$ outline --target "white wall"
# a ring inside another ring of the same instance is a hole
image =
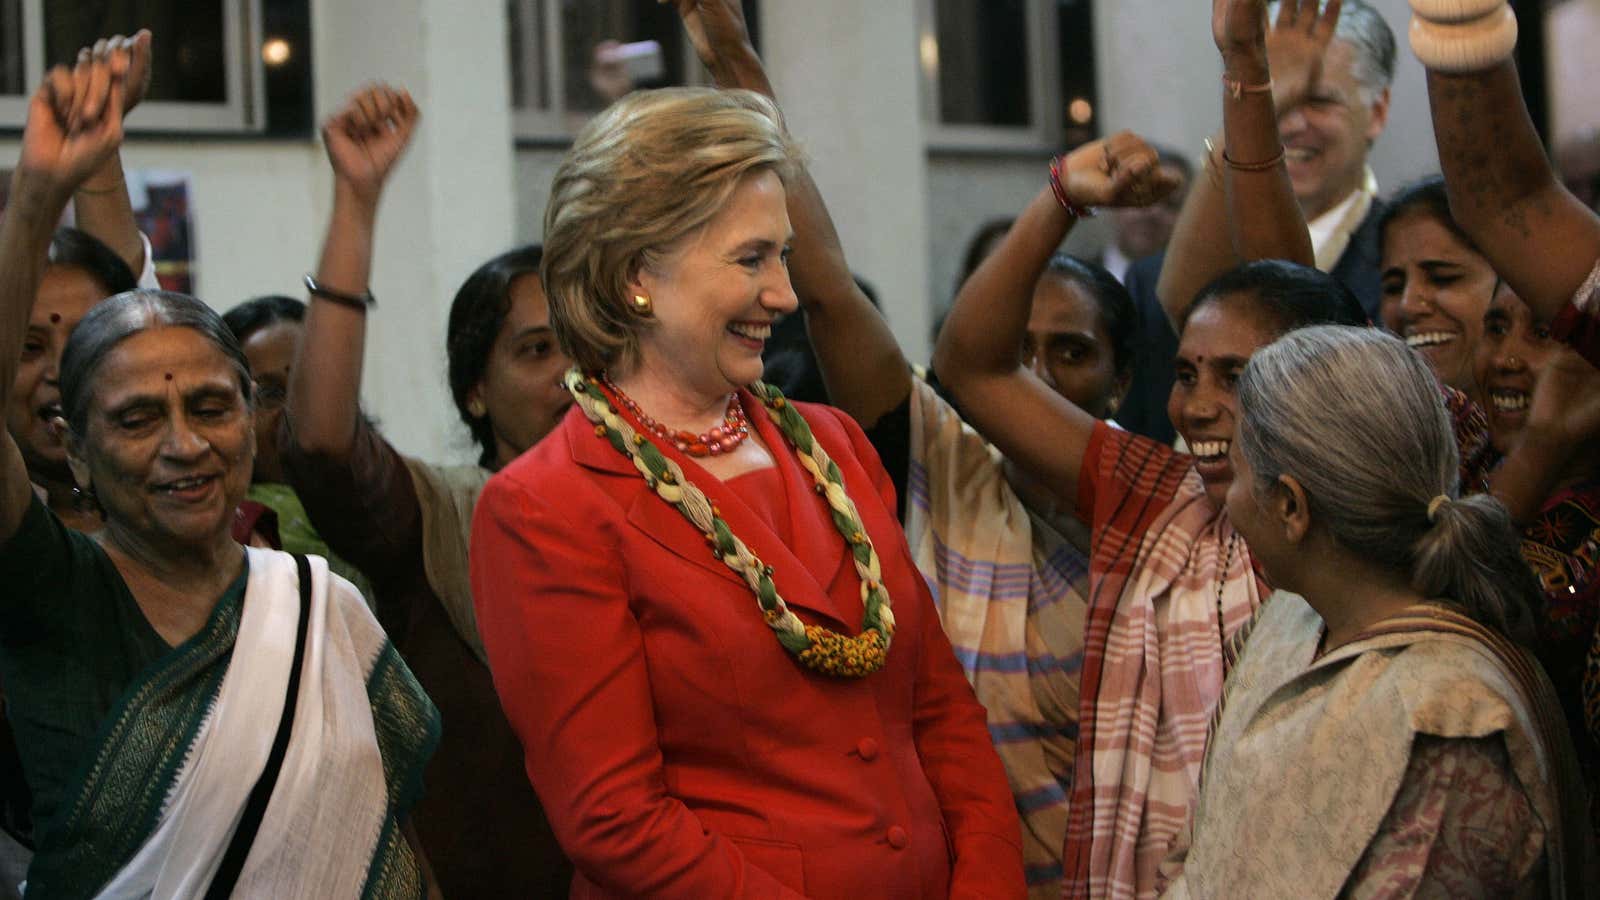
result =
[[[762,9],[763,44],[770,73],[789,124],[811,157],[811,171],[829,207],[853,270],[875,286],[890,324],[903,349],[914,358],[926,358],[930,325],[927,227],[929,203],[917,63],[916,18],[912,0],[810,0],[806,2],[767,2]]]

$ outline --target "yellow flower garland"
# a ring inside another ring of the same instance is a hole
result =
[[[750,388],[794,450],[800,463],[812,475],[817,491],[827,502],[832,520],[847,545],[860,578],[864,616],[862,633],[850,637],[816,625],[806,625],[789,609],[772,580],[772,571],[734,534],[704,493],[688,481],[680,467],[620,415],[596,378],[572,368],[563,381],[588,419],[595,424],[596,435],[609,441],[617,451],[629,457],[652,490],[681,513],[704,534],[715,555],[746,582],[754,592],[764,621],[773,629],[780,643],[809,669],[829,676],[859,678],[883,667],[895,628],[889,595],[882,582],[880,561],[843,483],[841,472],[814,438],[807,423],[777,389],[759,382]]]

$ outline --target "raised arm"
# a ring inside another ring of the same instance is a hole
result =
[[[121,257],[137,277],[143,270],[146,264],[144,245],[131,204],[120,153],[114,151],[74,193],[73,204],[77,227],[103,242]],[[150,81],[151,32],[142,30],[132,37],[116,36],[100,40],[80,51],[79,59],[89,61],[107,59],[112,53],[122,53],[128,56],[128,71],[124,81],[122,115],[124,119],[144,97]]]
[[[942,383],[952,392],[970,423],[1012,460],[1046,484],[1066,507],[1074,506],[1079,470],[1097,419],[1052,390],[1025,364],[1023,344],[1036,281],[1078,218],[1047,186],[1028,206],[998,246],[962,286],[936,346],[933,363]],[[1075,207],[1148,204],[1160,199],[1177,186],[1159,167],[1156,152],[1136,136],[1126,132],[1081,147],[1062,159],[1060,183],[1065,200]]]
[[[127,70],[127,53],[120,52],[80,63],[70,73],[64,66],[53,69],[31,99],[21,150],[13,177],[9,205],[0,228],[0,407],[8,403],[24,345],[28,318],[36,295],[52,234],[71,194],[113,152],[121,139],[122,82]],[[8,431],[0,437],[0,544],[15,535],[31,500],[31,488],[20,450]]]
[[[1246,261],[1282,259],[1308,265],[1316,263],[1309,232],[1289,178],[1279,135],[1278,112],[1308,101],[1320,77],[1324,58],[1337,25],[1342,0],[1332,0],[1319,12],[1317,0],[1284,0],[1269,32],[1266,0],[1213,0],[1213,39],[1223,59],[1223,134],[1209,145],[1205,178],[1198,179],[1185,202],[1156,291],[1176,330],[1194,297],[1210,281]],[[1216,239],[1226,231],[1229,241]]]
[[[788,210],[795,235],[790,264],[791,279],[807,319],[808,331],[831,402],[855,418],[865,428],[903,402],[910,391],[910,367],[885,319],[858,287],[850,271],[835,227],[810,173],[801,168],[787,185]],[[720,87],[748,89],[776,98],[760,60],[752,47],[739,0],[674,0],[698,54]]]
[[[286,410],[295,442],[300,450],[339,464],[349,459],[357,430],[367,308],[361,303],[338,299],[365,296],[369,286],[376,216],[383,185],[408,144],[420,113],[407,92],[376,84],[356,92],[343,109],[324,125],[322,133],[335,178],[333,208],[315,279],[322,292],[312,292],[297,357],[292,370]]]
[[[1572,299],[1600,257],[1600,219],[1566,190],[1555,174],[1528,114],[1514,64],[1508,59],[1484,70],[1452,73],[1430,69],[1427,78],[1435,136],[1453,217],[1482,251],[1495,270],[1544,322],[1550,320]]]

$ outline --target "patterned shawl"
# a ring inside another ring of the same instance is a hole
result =
[[[1155,897],[1157,868],[1185,824],[1196,789],[1210,719],[1223,686],[1225,638],[1251,618],[1264,593],[1245,547],[1222,512],[1210,502],[1189,457],[1148,439],[1100,425],[1091,440],[1079,481],[1078,514],[1092,523],[1091,587],[1081,691],[1079,742],[1065,851],[1066,897]]]
[[[929,583],[945,629],[986,713],[990,734],[1005,767],[1023,827],[1023,849],[1030,894],[1036,900],[1057,900],[1061,894],[1062,851],[1077,734],[1078,689],[1087,588],[1087,559],[1063,537],[1026,509],[1005,479],[1002,457],[921,378],[916,378],[910,401],[911,439],[905,531],[917,566]]]

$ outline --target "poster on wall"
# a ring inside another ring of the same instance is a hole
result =
[[[126,172],[130,195],[138,227],[149,238],[157,276],[163,289],[193,295],[195,291],[195,271],[192,236],[193,232],[188,174],[169,170],[137,169]]]
[[[195,292],[195,268],[192,249],[193,227],[189,187],[190,179],[188,173],[154,169],[132,169],[125,172],[132,207],[138,228],[149,239],[158,280],[162,289],[191,294]],[[12,169],[0,169],[0,213],[4,210],[9,198]],[[62,226],[74,226],[73,208],[69,203],[62,220]]]

